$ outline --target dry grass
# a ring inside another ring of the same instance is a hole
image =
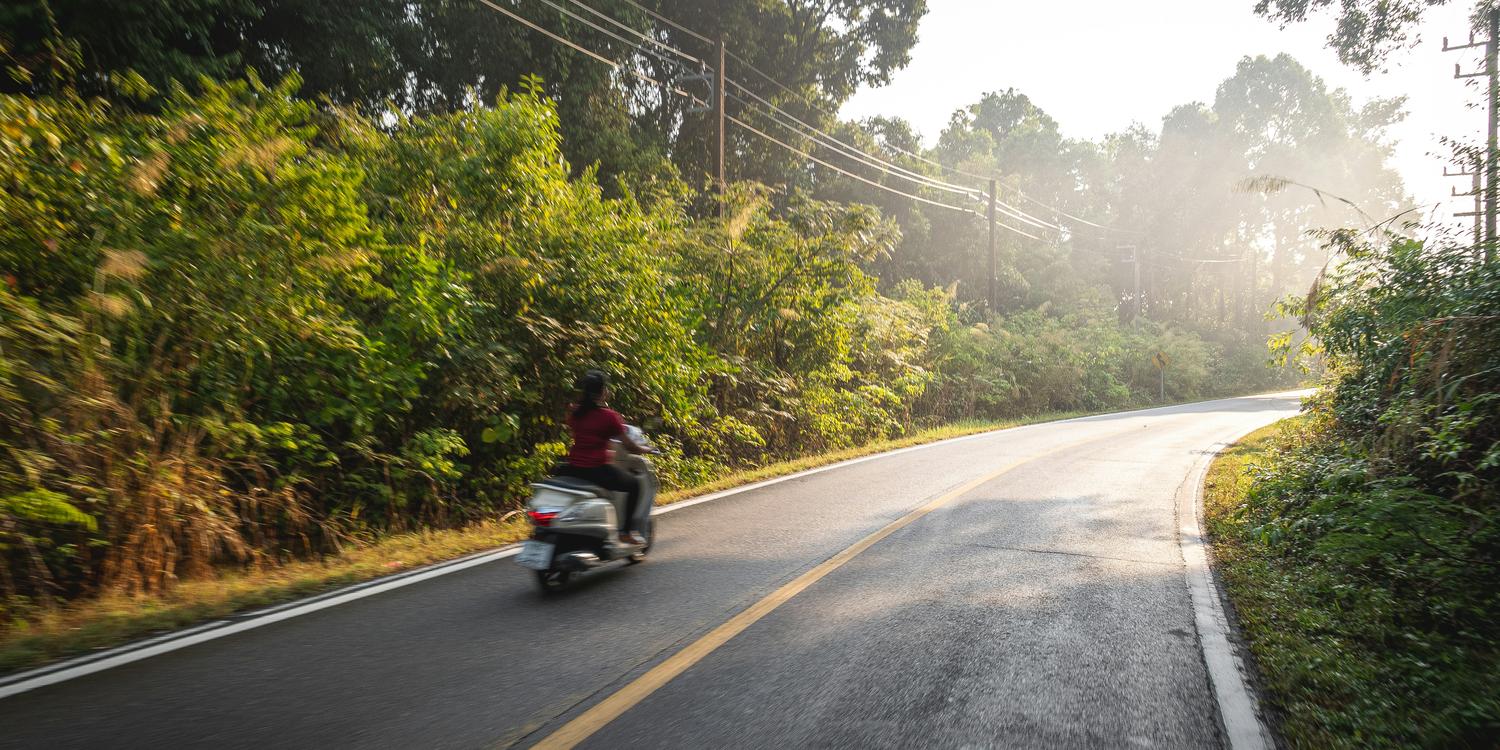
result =
[[[220,572],[210,578],[184,581],[160,594],[135,596],[113,595],[74,602],[58,610],[37,613],[23,621],[10,623],[0,634],[0,673],[31,667],[51,660],[111,646],[162,631],[184,627],[231,614],[267,606],[504,545],[524,538],[528,530],[522,518],[514,517],[504,521],[485,522],[461,529],[426,531],[395,535],[367,545],[353,546],[325,560],[297,562],[245,572]]]
[[[340,554],[321,560],[260,567],[246,572],[219,571],[210,577],[184,581],[161,593],[134,596],[116,595],[78,601],[53,611],[37,612],[5,624],[0,633],[0,673],[28,668],[57,659],[112,646],[160,632],[183,627],[494,548],[524,539],[528,530],[522,518],[515,517],[502,521],[489,521],[461,529],[417,532],[390,536],[368,544],[350,546]],[[734,473],[703,485],[663,493],[657,504],[670,504],[717,491],[877,453],[982,432],[1080,415],[1064,412],[1002,422],[962,422],[916,432],[910,436]]]
[[[1295,420],[1277,422],[1250,433],[1220,453],[1211,464],[1205,480],[1204,497],[1205,520],[1213,524],[1226,522],[1231,512],[1239,503],[1254,481],[1249,471],[1250,463],[1266,455],[1273,439],[1294,422]],[[1227,542],[1221,541],[1219,552]]]

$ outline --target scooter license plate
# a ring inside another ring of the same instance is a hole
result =
[[[545,570],[552,567],[552,550],[556,548],[556,545],[540,542],[533,540],[521,545],[521,554],[516,555],[516,564],[535,570]]]

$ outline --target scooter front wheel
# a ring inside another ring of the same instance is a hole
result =
[[[541,590],[545,593],[550,593],[559,591],[567,586],[571,578],[571,571],[549,570],[535,571],[536,580]]]

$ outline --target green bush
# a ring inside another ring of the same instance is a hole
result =
[[[1301,745],[1487,747],[1500,732],[1500,629],[1495,618],[1500,601],[1500,331],[1500,275],[1495,264],[1476,261],[1470,249],[1398,239],[1383,247],[1356,242],[1352,234],[1333,237],[1350,259],[1290,308],[1302,317],[1326,354],[1330,373],[1311,407],[1311,421],[1264,466],[1229,527],[1244,543],[1257,546],[1281,568],[1307,571],[1278,589],[1303,602],[1273,627],[1302,642],[1269,665]]]

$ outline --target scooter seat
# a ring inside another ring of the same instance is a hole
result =
[[[608,497],[607,491],[598,485],[577,477],[565,476],[553,476],[537,482],[537,486],[548,486],[564,490],[587,492],[603,497]]]

